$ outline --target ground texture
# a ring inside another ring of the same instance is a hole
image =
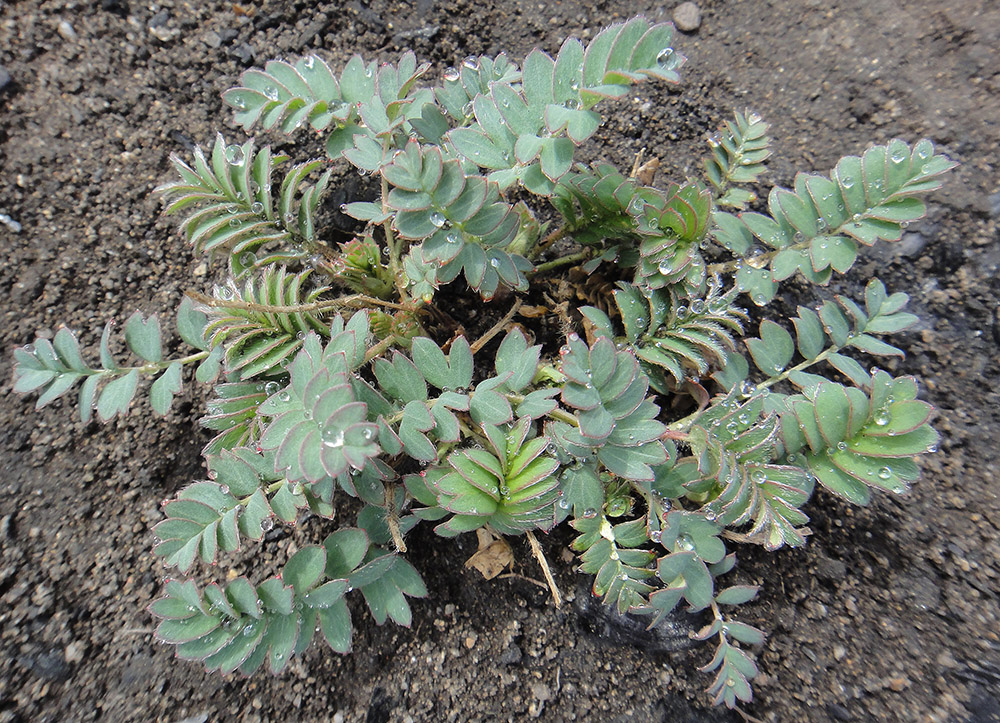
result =
[[[585,153],[625,165],[641,149],[661,159],[666,174],[695,173],[707,137],[735,107],[755,110],[771,122],[776,151],[768,181],[788,185],[796,170],[827,170],[841,154],[862,152],[868,143],[929,137],[962,164],[900,243],[879,248],[829,291],[856,292],[876,271],[893,290],[908,291],[923,323],[902,340],[910,355],[892,371],[919,375],[944,439],[911,494],[855,509],[820,495],[810,508],[815,535],[804,550],[745,556],[739,575],[764,587],[743,618],[771,631],[759,657],[764,674],[748,712],[758,719],[788,721],[1000,721],[1000,505],[997,475],[1000,318],[998,314],[1000,106],[1000,7],[991,0],[703,0],[700,30],[679,37],[679,49],[690,58],[681,88],[647,84],[608,112],[611,119]],[[544,590],[518,578],[486,582],[461,566],[470,551],[425,534],[413,561],[429,581],[434,597],[416,603],[413,629],[376,626],[359,614],[354,655],[342,658],[316,646],[280,677],[221,678],[179,661],[151,639],[153,621],[145,611],[165,573],[149,553],[160,501],[202,473],[198,451],[207,438],[197,424],[205,391],[191,386],[165,422],[138,403],[128,420],[109,426],[73,423],[68,404],[32,412],[33,400],[15,397],[6,385],[0,402],[0,721],[294,720],[425,721],[560,720],[715,721],[734,717],[704,707],[703,651],[656,655],[594,637],[573,604],[556,611]],[[217,129],[239,138],[218,98],[246,66],[315,50],[336,66],[354,52],[390,60],[409,47],[439,71],[472,53],[508,52],[517,59],[535,45],[554,52],[567,34],[585,34],[635,13],[668,20],[674,6],[647,2],[326,1],[249,3],[24,0],[0,5],[0,210],[24,228],[0,225],[0,338],[6,351],[67,323],[91,346],[106,318],[176,307],[184,290],[213,277],[163,217],[151,189],[170,177],[167,155],[210,143]],[[316,518],[294,530],[276,529],[255,556],[283,560],[289,546],[324,534]],[[565,533],[544,541],[562,588],[573,591],[575,574],[561,556]],[[527,549],[517,548],[519,574],[538,575]],[[808,300],[815,291],[791,284],[784,304]],[[11,378],[8,353],[0,357],[0,378]]]

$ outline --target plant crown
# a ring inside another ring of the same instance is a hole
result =
[[[193,352],[168,358],[158,317],[135,313],[124,325],[124,343],[138,361],[123,367],[112,353],[113,324],[104,327],[97,367],[85,360],[74,334],[66,328],[15,351],[15,390],[39,392],[39,408],[77,388],[81,421],[126,414],[145,377],[152,409],[165,415],[181,389],[184,366],[215,390],[202,423],[215,434],[204,450],[209,474],[165,503],[154,552],[182,575],[262,538],[277,520],[291,525],[306,512],[333,519],[336,500],[345,494],[362,502],[354,527],[338,527],[321,543],[295,551],[278,575],[255,583],[243,577],[202,587],[178,577],[149,609],[160,621],[155,635],[213,671],[280,671],[318,635],[336,652],[348,652],[353,635],[347,595],[360,593],[376,622],[411,623],[410,598],[428,594],[419,574],[402,556],[410,529],[427,519],[446,538],[482,528],[499,535],[531,535],[567,521],[578,534],[571,546],[603,602],[656,621],[682,607],[709,620],[696,638],[715,641],[710,694],[715,703],[749,702],[757,668],[750,651],[765,635],[723,611],[754,598],[756,586],[720,584],[735,564],[734,543],[796,547],[807,540],[805,504],[818,486],[851,502],[865,505],[874,489],[902,493],[919,476],[915,456],[934,449],[938,438],[914,379],[866,369],[852,355],[903,356],[885,337],[912,326],[906,296],[871,280],[861,301],[836,295],[782,323],[764,319],[751,337],[741,297],[764,307],[793,274],[822,286],[851,267],[863,246],[900,239],[903,227],[925,214],[923,197],[953,165],[925,139],[911,146],[899,139],[840,160],[829,174],[798,174],[791,189],[773,188],[758,211],[752,190],[770,153],[766,124],[754,113],[737,113],[710,142],[703,178],[656,187],[607,163],[574,163],[574,153],[602,124],[597,105],[650,78],[676,83],[684,58],[671,47],[672,27],[637,18],[605,28],[587,44],[567,39],[555,58],[534,49],[519,68],[505,56],[468,58],[431,87],[422,83],[430,68],[407,52],[394,64],[367,63],[355,55],[339,75],[315,54],[250,70],[223,96],[241,127],[296,135],[304,126],[322,134],[328,157],[297,164],[253,140],[233,145],[219,136],[209,154],[196,149],[192,162],[171,158],[179,179],[158,189],[195,250],[228,260],[228,276],[207,295],[191,292],[177,310],[176,331]],[[490,354],[460,335],[439,343],[422,328],[440,288],[461,278],[485,301],[527,291],[532,276],[575,264],[621,277],[605,305],[580,309],[582,325],[552,357],[506,317]],[[323,240],[324,197],[343,160],[375,181],[374,197],[346,202],[340,211],[359,222],[355,238],[336,247]],[[558,229],[551,233],[516,196],[547,202]]]

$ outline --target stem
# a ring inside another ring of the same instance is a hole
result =
[[[137,369],[140,373],[149,374],[164,369],[174,363],[179,363],[183,365],[202,360],[210,355],[211,351],[202,351],[177,359],[170,359],[159,362],[151,362],[142,366],[132,367],[123,367],[118,369],[106,370],[102,370],[96,373],[117,372],[129,372]]]
[[[389,262],[389,268],[401,300],[405,300],[409,297],[402,279],[402,271],[400,263],[402,242],[398,243],[392,231],[391,217],[383,221],[383,226],[386,243],[390,253]],[[381,196],[383,213],[388,214],[387,199],[389,192],[388,183],[384,176],[380,174],[381,188]]]
[[[393,345],[394,341],[393,337],[389,336],[376,344],[366,352],[363,363],[367,364],[368,363],[385,352]]]
[[[518,298],[505,316],[492,327],[481,337],[470,346],[472,353],[476,353],[492,339],[497,334],[504,329],[511,320],[522,305],[522,301]]]
[[[362,294],[357,294],[338,299],[297,305],[275,305],[261,304],[239,300],[222,300],[194,291],[188,291],[185,295],[200,304],[214,308],[225,308],[236,309],[266,313],[295,313],[318,312],[329,310],[351,305],[363,306],[368,305],[376,305],[401,310],[411,310],[410,306],[382,300]]]
[[[533,260],[539,257],[544,250],[559,240],[565,237],[568,233],[568,228],[564,226],[549,234],[532,249],[528,256],[529,260]]]
[[[575,427],[579,427],[579,423],[575,416],[557,407],[556,409],[546,415],[551,418],[560,421],[565,422]],[[509,402],[516,404],[524,401],[525,396],[513,393],[503,393]]]
[[[797,371],[801,371],[811,366],[827,359],[834,354],[839,352],[844,347],[836,346],[831,346],[812,359],[808,359],[788,369],[776,376],[772,377],[758,385],[756,389],[761,389],[770,387],[779,382],[788,378],[790,374]]]
[[[537,540],[530,530],[525,532],[533,553],[541,568],[544,576],[554,600],[554,604],[557,609],[561,606],[562,598],[551,572],[543,552]]]
[[[587,248],[577,253],[562,257],[537,265],[534,270],[526,274],[530,277],[534,277],[564,266],[571,265],[587,260],[591,257],[591,250]]]

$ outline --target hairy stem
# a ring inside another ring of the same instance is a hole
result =
[[[565,237],[568,233],[568,228],[564,226],[549,234],[536,245],[528,255],[529,260],[533,260],[537,258],[550,246],[559,240]]]
[[[562,257],[537,265],[534,270],[528,273],[527,276],[534,277],[565,266],[573,265],[591,258],[592,253],[591,249],[587,248],[577,253]]]

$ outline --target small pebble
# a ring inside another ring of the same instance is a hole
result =
[[[74,28],[68,21],[63,20],[58,23],[57,31],[62,38],[68,41],[75,41],[77,38],[77,34]]]
[[[674,23],[678,30],[689,33],[696,31],[700,27],[701,21],[700,9],[696,3],[692,2],[684,2],[675,8],[672,15]]]
[[[12,79],[8,71],[0,64],[0,92],[10,84]]]

